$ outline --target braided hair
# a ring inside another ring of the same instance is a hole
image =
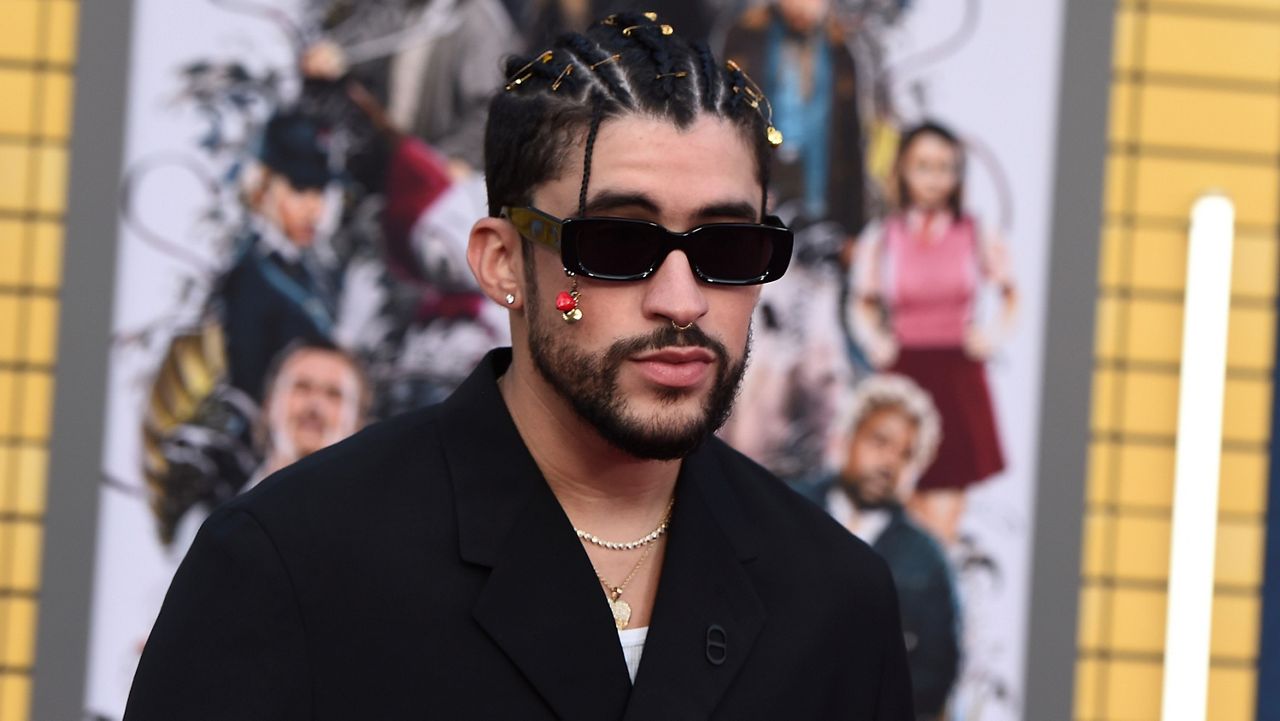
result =
[[[534,188],[564,172],[565,149],[586,138],[578,214],[584,213],[595,138],[603,121],[626,114],[639,114],[666,119],[682,130],[691,126],[701,112],[729,121],[737,127],[754,153],[761,190],[761,215],[767,196],[772,130],[767,117],[767,102],[752,81],[735,65],[717,63],[705,43],[687,43],[651,13],[626,12],[613,15],[591,26],[585,34],[567,33],[557,38],[551,48],[533,56],[513,56],[506,61],[507,86],[491,100],[485,137],[485,171],[490,215],[496,217],[503,206],[530,205]]]

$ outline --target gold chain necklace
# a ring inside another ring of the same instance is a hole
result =
[[[604,540],[589,532],[573,527],[575,532],[579,538],[592,544],[610,550],[628,551],[647,546],[661,537],[668,529],[675,497],[672,497],[658,526],[646,535],[633,541],[625,542],[617,542]]]
[[[617,629],[621,630],[627,628],[632,614],[631,606],[621,598],[625,588],[630,582],[649,555],[652,547],[646,546],[638,560],[624,579],[621,584],[614,586],[605,580],[598,571],[593,568],[599,581],[606,591],[607,600],[614,618]]]

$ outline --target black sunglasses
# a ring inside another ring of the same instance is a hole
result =
[[[701,225],[682,233],[671,232],[659,224],[641,220],[603,217],[559,219],[533,207],[503,207],[502,213],[526,239],[559,251],[565,270],[595,279],[621,281],[642,280],[653,274],[672,250],[680,250],[685,253],[697,278],[703,282],[725,285],[751,285],[769,282],[780,278],[789,266],[793,245],[793,233],[775,216],[766,216],[763,223],[716,223]]]

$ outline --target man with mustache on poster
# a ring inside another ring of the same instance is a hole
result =
[[[328,342],[299,340],[286,347],[274,361],[265,381],[264,402],[257,429],[258,445],[266,454],[262,465],[246,484],[244,492],[254,487],[265,477],[313,453],[353,434],[365,424],[371,399],[369,384],[358,361],[346,351]]]
[[[485,295],[509,309],[513,348],[493,351],[447,402],[382,423],[279,472],[211,516],[179,570],[139,666],[125,718],[135,721],[182,719],[839,719],[906,721],[914,716],[892,575],[874,552],[809,503],[712,435],[729,411],[747,356],[750,320],[762,284],[785,273],[793,241],[789,230],[765,212],[769,151],[781,141],[760,88],[735,65],[718,63],[704,45],[688,45],[653,14],[623,13],[557,40],[551,49],[507,62],[507,84],[490,105],[485,154],[490,214],[471,229],[468,259]]]

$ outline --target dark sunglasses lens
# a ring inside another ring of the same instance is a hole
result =
[[[741,282],[759,279],[767,273],[771,266],[775,249],[776,235],[771,229],[751,226],[732,226],[720,227],[710,226],[701,229],[693,235],[688,244],[691,261],[705,278],[713,281]]]
[[[576,223],[576,239],[579,262],[582,270],[595,277],[626,279],[639,277],[652,270],[665,238],[663,232],[658,228],[642,222],[632,222],[607,219],[587,219]]]
[[[581,219],[566,225],[566,236],[575,248],[579,270],[592,277],[619,280],[632,280],[646,276],[663,260],[671,238],[662,228],[645,222],[611,219]],[[702,226],[681,243],[700,276],[711,282],[736,283],[754,283],[774,279],[765,277],[778,262],[777,253],[786,252],[785,241],[787,233],[771,227],[742,224]]]

